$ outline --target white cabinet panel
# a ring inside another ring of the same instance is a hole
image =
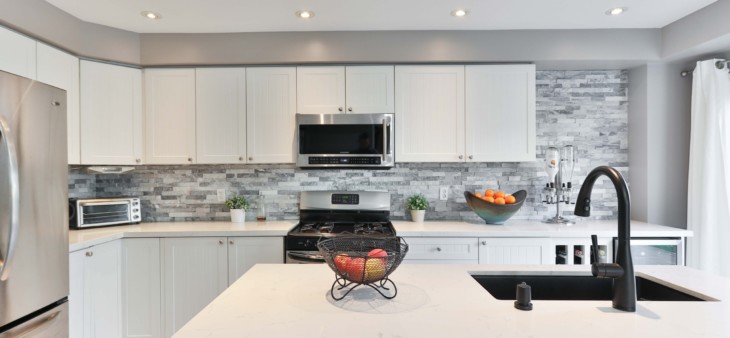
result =
[[[2,50],[0,53],[0,70],[22,76],[27,78],[36,79],[36,41],[0,26],[0,46],[2,46]]]
[[[84,309],[85,326],[84,337],[93,338],[107,338],[120,337],[121,327],[121,311],[120,262],[120,241],[113,241],[92,247],[86,250],[90,254],[85,262],[84,281],[85,300]]]
[[[260,263],[284,263],[284,259],[283,255],[284,251],[284,241],[282,237],[228,237],[228,261],[229,285],[233,283],[254,265]]]
[[[296,98],[296,67],[256,67],[247,69],[247,145],[248,163],[294,163]]]
[[[396,161],[401,162],[458,162],[464,160],[464,66],[399,66],[395,66],[396,82],[395,98],[396,108]]]
[[[549,264],[550,258],[550,240],[547,238],[542,239],[538,238],[480,238],[479,259],[479,264]]]
[[[311,67],[297,67],[297,113],[302,114],[328,114],[343,113],[345,105],[345,68],[340,66],[313,66]]]
[[[195,107],[195,69],[145,69],[145,100],[146,160],[148,164],[187,164],[195,162]]]
[[[535,112],[535,65],[468,65],[466,69],[466,154],[468,160],[499,162],[534,161],[536,148],[535,139],[536,129]],[[487,142],[484,137],[485,133],[489,135]]]
[[[122,284],[121,292],[122,298],[122,314],[121,337],[126,338],[156,338],[161,337],[161,282],[160,259],[160,240],[156,238],[139,238],[131,239],[127,238],[122,240],[121,268]]]
[[[346,69],[346,109],[348,113],[394,113],[395,109],[394,86],[394,66],[348,66]]]
[[[215,164],[238,163],[245,163],[246,155],[246,72],[245,68],[197,68],[196,73],[196,137],[197,163]]]
[[[69,255],[69,282],[70,288],[69,297],[69,337],[84,337],[84,306],[85,302],[84,295],[84,278],[85,250],[71,252]]]
[[[405,239],[409,246],[409,251],[405,258],[407,261],[416,260],[426,260],[431,262],[440,261],[476,261],[479,257],[479,251],[477,238],[450,238],[428,237],[410,237]]]
[[[162,238],[163,248],[163,261],[162,265],[163,279],[163,305],[164,337],[170,337],[216,297],[228,286],[227,251],[225,237],[202,237],[198,238]]]
[[[42,43],[37,43],[37,80],[44,83],[63,89],[67,92],[67,128],[68,150],[68,164],[80,164],[81,160],[80,156],[81,150],[80,138],[79,93],[80,88],[79,61],[76,57]]]
[[[141,164],[143,152],[142,139],[142,70],[82,60],[80,64],[80,116],[81,160],[82,164],[105,164],[128,165]]]

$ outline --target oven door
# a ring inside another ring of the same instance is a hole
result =
[[[77,216],[77,228],[94,227],[109,225],[125,224],[132,222],[132,210],[130,200],[104,199],[78,201]]]
[[[325,261],[321,254],[317,251],[286,251],[285,262],[287,264],[318,264],[325,263]]]
[[[297,162],[298,167],[371,167],[388,168],[394,166],[394,114],[297,114],[296,118],[297,124],[297,147],[298,151]]]

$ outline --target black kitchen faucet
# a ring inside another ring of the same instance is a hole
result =
[[[630,194],[625,181],[621,174],[614,168],[606,166],[600,166],[592,170],[587,176],[579,192],[574,213],[578,216],[586,217],[590,216],[590,197],[593,186],[597,178],[603,175],[607,176],[612,182],[617,193],[618,201],[618,243],[615,263],[598,263],[598,255],[597,235],[592,235],[592,251],[593,261],[591,269],[593,276],[600,278],[613,278],[613,308],[624,311],[631,312],[636,312],[636,283],[630,249]]]

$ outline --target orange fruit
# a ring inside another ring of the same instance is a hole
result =
[[[483,197],[481,193],[477,192],[478,193],[474,193],[474,196],[480,198],[482,198]]]
[[[511,195],[508,195],[504,197],[504,199],[506,204],[512,204],[516,203],[516,199],[515,197]]]
[[[500,205],[504,205],[505,203],[505,199],[501,197],[497,197],[499,198],[494,199],[494,203]]]
[[[497,191],[494,195],[495,198],[503,198],[505,195],[506,194],[502,191]]]
[[[490,197],[494,196],[495,193],[494,192],[492,189],[487,189],[484,194],[484,196],[486,196]]]
[[[495,199],[491,196],[485,196],[487,197],[482,198],[486,201],[491,203],[495,203]]]

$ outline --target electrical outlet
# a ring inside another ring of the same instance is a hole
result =
[[[439,197],[441,201],[444,201],[448,199],[449,193],[449,188],[447,187],[440,187]]]
[[[225,202],[226,198],[226,190],[224,189],[218,189],[217,192],[217,196],[218,202]]]

